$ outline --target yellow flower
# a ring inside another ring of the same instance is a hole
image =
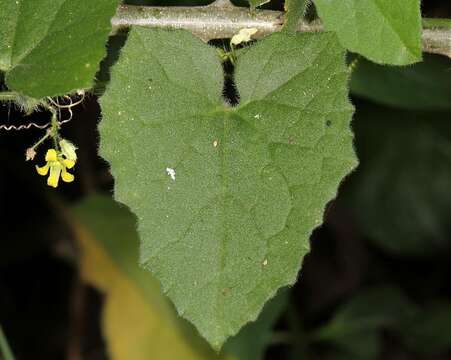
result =
[[[54,149],[49,149],[46,154],[45,160],[47,164],[41,167],[36,166],[37,173],[43,176],[46,176],[50,169],[50,174],[47,181],[48,185],[57,188],[60,176],[64,182],[71,182],[74,180],[74,176],[66,171],[72,168],[75,164],[75,160],[67,159],[65,158]]]
[[[236,34],[231,38],[231,44],[234,45],[238,45],[244,42],[248,42],[252,39],[250,38],[257,33],[258,29],[254,28],[246,28],[242,29]]]

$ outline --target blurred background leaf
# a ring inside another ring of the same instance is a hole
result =
[[[451,175],[451,113],[437,112],[406,111],[387,108],[366,103],[357,103],[357,111],[354,122],[354,129],[356,133],[356,146],[361,163],[358,170],[346,186],[343,194],[365,234],[376,244],[389,251],[402,252],[413,254],[429,254],[449,248],[449,236],[450,226],[449,215],[451,211],[451,194],[449,190]]]
[[[401,329],[402,335],[407,346],[411,348],[421,355],[425,359],[433,358],[434,354],[440,353],[451,347],[451,302],[436,302],[427,305],[424,309],[415,316],[404,323]]]
[[[338,308],[336,313],[329,323],[318,329],[313,336],[315,340],[331,342],[347,354],[349,359],[360,359],[364,360],[379,359],[381,355],[382,344],[381,341],[381,330],[395,327],[396,325],[413,317],[416,312],[415,306],[395,287],[376,287],[363,290],[357,294],[347,303]]]
[[[359,62],[353,74],[351,82],[351,92],[360,97],[365,98],[384,105],[407,109],[430,110],[451,110],[451,63],[450,59],[444,57],[425,54],[423,62],[404,67],[378,65],[362,58],[359,58]]]

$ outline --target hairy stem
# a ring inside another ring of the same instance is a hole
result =
[[[123,5],[118,10],[117,14],[112,20],[112,24],[115,31],[135,25],[150,27],[175,28],[182,28],[190,31],[204,41],[221,38],[230,38],[242,28],[258,28],[257,38],[282,30],[285,13],[280,11],[264,10],[250,10],[246,8],[233,6],[226,2],[222,1],[207,6],[191,7],[160,7]],[[435,19],[424,19],[423,24],[424,28],[423,35],[423,51],[431,53],[439,54],[451,57],[451,20]],[[308,22],[301,20],[295,29],[299,32],[312,32],[323,31],[322,23],[318,22]]]

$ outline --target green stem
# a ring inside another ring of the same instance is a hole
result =
[[[42,144],[50,135],[50,133],[48,130],[45,135],[37,142],[31,147],[31,149],[35,150],[38,146]]]
[[[1,326],[0,327],[0,354],[2,355],[2,359],[5,360],[14,360],[14,357],[12,352],[7,341]]]
[[[451,57],[451,19],[434,19],[424,18],[423,21],[423,33],[422,35],[423,51],[430,53],[438,54],[447,56]]]
[[[59,131],[59,126],[57,114],[55,109],[53,109],[52,112],[51,124],[51,128],[50,132],[53,140],[55,150],[59,151],[59,142],[60,138]]]

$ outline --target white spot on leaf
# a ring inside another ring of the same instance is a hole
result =
[[[175,181],[176,180],[175,175],[176,177],[176,173],[175,169],[167,167],[166,170],[167,174],[170,176],[173,181]]]

